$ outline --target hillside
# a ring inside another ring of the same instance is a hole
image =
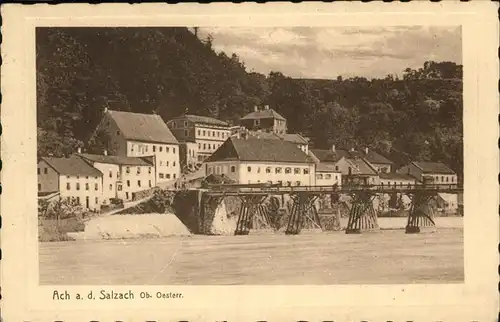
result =
[[[410,154],[413,158],[432,159],[445,162],[458,172],[462,172],[463,165],[462,120],[462,67],[448,62],[437,63],[428,62],[418,70],[405,69],[403,80],[390,75],[383,79],[366,79],[360,77],[345,79],[332,75],[333,80],[293,79],[278,72],[272,72],[268,75],[247,72],[244,63],[234,54],[217,53],[212,49],[212,39],[200,39],[185,28],[37,28],[37,101],[39,154],[61,155],[73,152],[77,146],[84,146],[100,118],[105,107],[122,110],[146,113],[156,112],[166,120],[182,113],[187,109],[189,113],[211,116],[235,123],[255,105],[268,104],[288,119],[290,132],[301,132],[310,137],[315,147],[324,148],[334,143],[338,146],[369,146],[389,153],[393,148]]]

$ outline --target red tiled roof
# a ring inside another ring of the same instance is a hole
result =
[[[108,110],[108,114],[116,123],[126,140],[135,140],[143,142],[148,142],[172,144],[177,144],[179,143],[163,120],[159,115],[151,114],[145,114]]]
[[[231,137],[204,162],[229,161],[233,161],[237,160],[242,161],[282,162],[301,163],[313,163],[313,160],[301,150],[293,143],[284,141],[259,139],[251,137],[244,139],[240,139]]]
[[[72,155],[67,158],[45,157],[40,158],[44,161],[58,173],[61,175],[76,176],[89,176],[98,177],[103,175],[100,171],[95,168],[91,166],[82,159],[76,155]]]

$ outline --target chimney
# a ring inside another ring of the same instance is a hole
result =
[[[265,105],[264,109],[265,107],[265,110],[269,110],[269,105]]]
[[[365,147],[365,154],[368,154],[369,152],[369,148],[367,147]]]
[[[107,156],[108,154],[107,150],[104,150],[103,152],[104,156]]]
[[[332,152],[335,152],[336,150],[336,148],[334,144],[332,144],[331,148]]]
[[[257,112],[258,111],[258,107],[256,104],[254,107],[254,111]]]
[[[77,153],[80,154],[82,153],[82,151],[80,147],[77,148]]]

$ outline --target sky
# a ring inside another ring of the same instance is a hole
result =
[[[267,28],[232,28],[228,27],[200,28],[199,35],[203,38],[210,34],[213,38],[213,46],[216,51],[223,51],[229,56],[235,52],[245,64],[247,70],[267,74],[271,71],[278,71],[293,78],[319,78],[334,79],[338,76],[349,77],[383,78],[389,74],[400,75],[406,67],[419,68],[428,60],[462,63],[461,26],[385,26],[383,27],[341,27],[321,28],[299,27]]]

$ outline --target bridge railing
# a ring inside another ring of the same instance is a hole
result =
[[[232,184],[230,185],[219,184],[215,185],[208,185],[208,190],[216,192],[228,192],[251,193],[284,193],[307,192],[326,192],[335,193],[358,192],[367,191],[390,192],[395,192],[402,191],[406,192],[419,191],[436,191],[451,192],[463,190],[463,186],[456,184],[432,184],[382,185],[356,185],[348,184],[340,186],[296,186],[266,185],[265,184],[259,185],[244,185]]]

